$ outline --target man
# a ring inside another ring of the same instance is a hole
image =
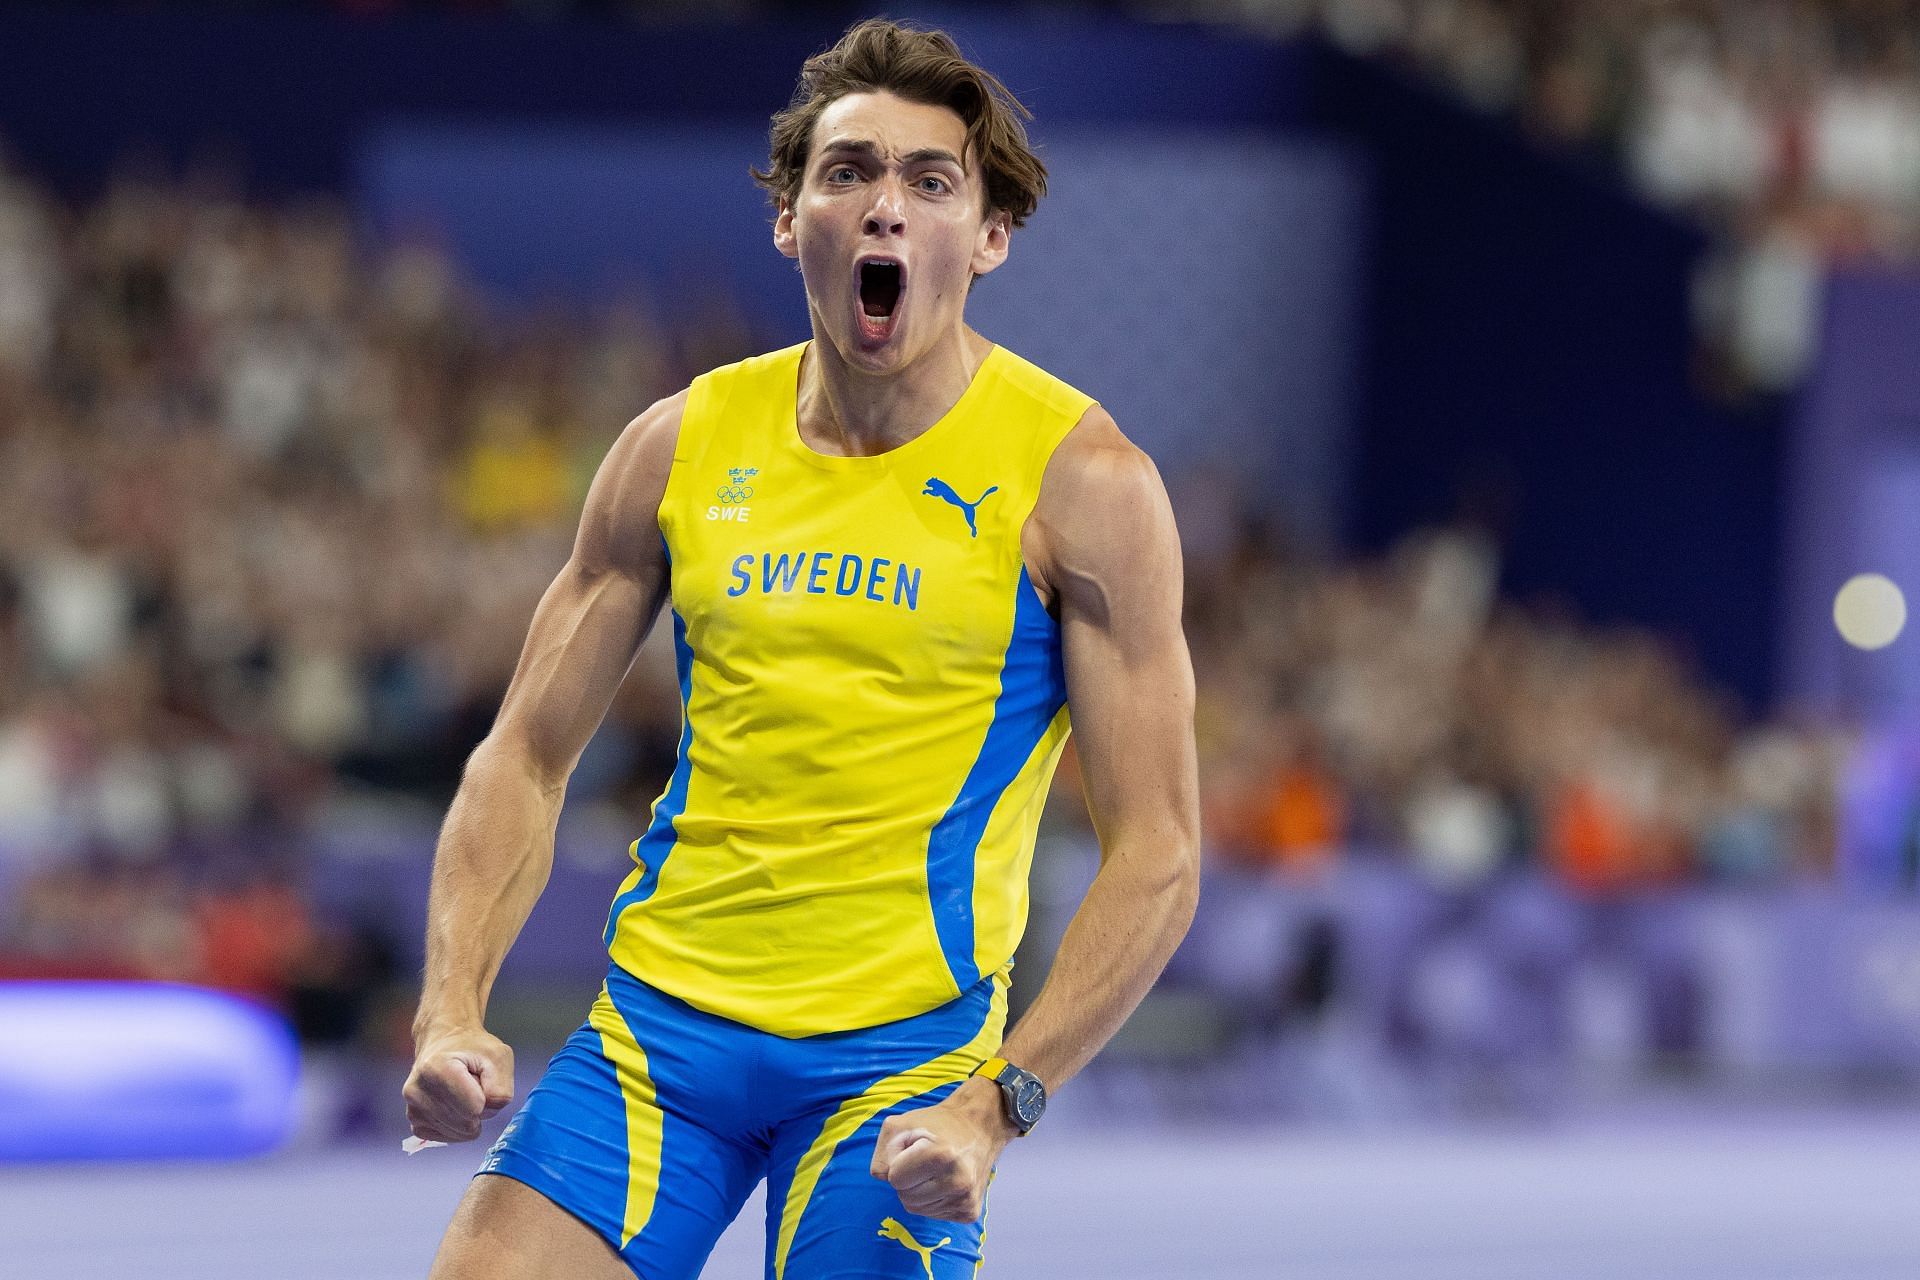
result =
[[[466,1141],[513,1096],[512,1051],[482,1028],[490,983],[546,879],[566,780],[669,594],[684,714],[678,761],[606,922],[613,967],[593,1009],[488,1156],[443,1241],[434,1277],[693,1277],[758,1180],[768,1179],[767,1272],[776,1280],[974,1275],[987,1182],[1002,1152],[1135,1008],[1186,929],[1196,898],[1198,838],[1190,663],[1180,627],[1181,559],[1170,509],[1155,469],[1092,400],[975,334],[963,320],[971,282],[998,267],[1045,186],[1010,95],[942,35],[872,20],[806,64],[792,107],[774,118],[769,171],[776,248],[799,263],[810,307],[813,341],[710,373],[636,418],[610,452],[589,494],[573,555],[540,604],[496,726],[471,759],[436,855],[408,1114],[418,1138]],[[1026,917],[1025,880],[1040,808],[1067,732],[1069,706],[1103,864],[1028,1015],[1002,1039],[1008,964]]]

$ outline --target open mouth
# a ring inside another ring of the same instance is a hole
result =
[[[892,326],[903,293],[904,273],[901,263],[889,260],[869,259],[858,262],[857,269],[861,326],[868,336],[878,338],[886,336]]]

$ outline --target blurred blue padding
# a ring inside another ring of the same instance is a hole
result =
[[[296,1044],[288,1023],[270,1010],[219,992],[175,984],[65,981],[0,983],[0,1161],[219,1157],[258,1154],[279,1145],[290,1129],[299,1062]]]

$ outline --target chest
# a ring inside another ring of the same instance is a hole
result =
[[[1021,564],[1022,496],[1012,477],[994,478],[991,465],[824,469],[797,459],[777,459],[727,466],[684,486],[667,521],[673,595],[696,651],[723,662],[731,655],[787,658],[797,669],[822,660],[881,670],[932,672],[998,663],[1010,634]]]

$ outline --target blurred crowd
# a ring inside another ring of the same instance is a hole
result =
[[[1617,163],[1654,200],[1700,217],[1725,234],[1725,245],[1702,276],[1699,302],[1705,329],[1735,385],[1775,391],[1791,388],[1806,370],[1817,325],[1819,284],[1825,266],[1859,260],[1910,262],[1920,257],[1920,9],[1907,0],[1271,0],[1173,0],[1166,11],[1228,18],[1281,34],[1312,25],[1351,51],[1403,61],[1441,79],[1482,109],[1513,114],[1547,143],[1597,153]]]
[[[1529,608],[1498,598],[1495,544],[1467,527],[1418,534],[1378,562],[1330,564],[1287,556],[1253,530],[1233,554],[1191,574],[1188,630],[1201,680],[1198,725],[1209,840],[1217,857],[1244,865],[1278,867],[1310,879],[1357,849],[1407,858],[1436,884],[1470,886],[1517,867],[1537,867],[1580,896],[1619,896],[1697,882],[1776,883],[1834,873],[1836,787],[1846,740],[1829,729],[1774,722],[1752,727],[1653,635],[1586,626],[1547,607]]]
[[[338,206],[251,204],[213,175],[166,181],[124,177],[78,209],[0,170],[0,625],[0,972],[123,972],[201,979],[329,1009],[328,996],[391,966],[391,946],[317,914],[301,887],[314,836],[349,810],[438,811],[496,708],[536,600],[564,558],[586,482],[621,425],[654,398],[757,344],[744,326],[716,319],[695,332],[663,330],[640,301],[589,314],[493,315],[430,240],[368,247]],[[1452,885],[1536,865],[1579,893],[1605,896],[1706,879],[1771,881],[1830,872],[1837,740],[1780,723],[1750,729],[1653,637],[1600,630],[1499,599],[1497,547],[1464,528],[1423,534],[1381,561],[1334,565],[1296,555],[1253,524],[1191,561],[1190,630],[1200,682],[1199,730],[1210,854],[1221,864],[1313,874],[1360,849],[1385,853]],[[569,792],[573,803],[611,805],[638,819],[670,769],[679,715],[670,662],[657,653],[639,663]]]
[[[701,367],[746,353],[752,339],[711,318],[701,332],[663,336],[639,302],[583,317],[548,311],[507,321],[489,314],[431,242],[365,252],[343,208],[323,203],[271,209],[248,203],[215,174],[179,181],[125,177],[78,210],[0,168],[0,592],[0,957],[0,965],[148,972],[270,990],[331,947],[315,937],[296,887],[307,837],[345,797],[372,790],[445,800],[498,702],[534,604],[567,553],[573,518],[599,458],[630,416]],[[642,806],[678,731],[673,687],[637,679],[623,695],[584,789]]]

